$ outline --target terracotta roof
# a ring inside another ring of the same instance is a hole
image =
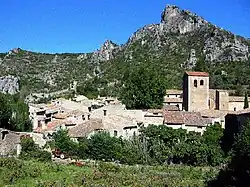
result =
[[[201,115],[201,116],[211,118],[216,118],[225,117],[229,112],[230,114],[230,111],[222,110],[209,110],[211,109],[207,110],[200,111]]]
[[[164,110],[171,111],[179,111],[179,108],[175,105],[165,105],[164,108]]]
[[[183,98],[174,97],[176,98],[165,97],[164,100],[165,103],[182,103],[183,102]]]
[[[44,131],[52,130],[56,130],[56,128],[62,126],[60,125],[65,125],[66,123],[66,121],[64,120],[56,120],[49,122],[47,125],[47,129],[44,129]]]
[[[150,113],[163,113],[163,110],[161,109],[148,109],[147,112]]]
[[[229,98],[229,102],[244,102],[245,97],[237,96],[230,96]],[[250,97],[247,99],[250,100]]]
[[[53,115],[54,118],[59,119],[66,119],[68,117],[68,113],[64,112],[65,113],[58,113]]]
[[[179,95],[183,93],[183,90],[172,89],[168,89],[167,91],[166,89],[166,94],[169,95]]]
[[[186,71],[185,73],[190,76],[198,76],[207,77],[210,75],[206,72],[192,72]]]
[[[89,135],[92,132],[96,130],[104,130],[104,126],[101,119],[90,119],[90,120],[78,125],[74,127],[69,129],[69,136],[75,138],[85,137]]]
[[[71,116],[75,116],[73,115],[78,116],[79,116],[87,114],[89,114],[89,113],[78,110],[74,110],[72,111],[61,113],[60,113],[53,115],[54,118],[61,119],[65,119]]]
[[[164,114],[164,120],[166,124],[184,124],[187,126],[207,126],[207,125],[210,121],[210,120],[202,118],[201,114],[198,112],[194,112],[176,111],[165,111]]]

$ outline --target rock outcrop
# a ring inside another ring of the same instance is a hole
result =
[[[11,95],[15,94],[19,92],[19,78],[9,75],[7,76],[0,77],[0,92],[5,93],[11,94]]]
[[[183,34],[194,31],[194,30],[198,29],[203,26],[208,24],[209,23],[199,16],[191,12],[186,10],[182,10],[177,7],[178,6],[172,5],[167,5],[167,6],[163,12],[162,15],[161,22],[166,29],[167,30],[170,32],[178,33]]]
[[[96,51],[89,53],[85,53],[71,54],[67,53],[61,54],[47,54],[31,52],[18,48],[14,49],[7,53],[0,53],[0,75],[4,75],[9,74],[14,75],[25,81],[32,92],[43,93],[52,92],[68,88],[70,81],[75,80],[84,84],[89,81],[93,86],[99,90],[109,91],[109,83],[115,82],[118,85],[123,76],[124,72],[129,71],[128,68],[132,69],[141,63],[153,65],[157,67],[161,67],[165,72],[168,82],[173,83],[174,86],[178,86],[178,80],[181,80],[181,72],[185,69],[194,69],[196,65],[203,61],[201,66],[213,67],[214,69],[221,68],[221,63],[241,62],[237,64],[246,64],[250,59],[250,40],[236,35],[214,25],[198,15],[187,10],[183,10],[176,6],[172,5],[167,5],[162,13],[159,23],[150,24],[143,27],[134,32],[127,42],[122,45],[118,45],[108,40]],[[19,81],[9,81],[3,79],[0,87],[3,92],[14,93],[18,91],[19,87],[14,85]],[[250,82],[242,82],[242,84],[250,85]],[[222,80],[217,74],[216,80]],[[250,76],[246,75],[246,80],[250,80]],[[217,72],[225,71],[223,68]],[[233,72],[225,72],[228,74]],[[227,80],[231,80],[230,76]]]
[[[110,60],[110,59],[114,58],[114,53],[115,51],[118,47],[118,45],[109,40],[107,40],[101,47],[100,49],[95,52],[94,51],[93,58],[94,60],[99,61],[101,62]]]

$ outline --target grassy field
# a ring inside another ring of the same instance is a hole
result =
[[[0,186],[7,186],[30,187],[36,186],[39,187],[64,187],[69,186],[73,187],[80,186],[111,186],[109,187],[126,186],[136,187],[145,186],[169,186],[167,187],[189,186],[196,187],[205,185],[206,180],[214,177],[218,172],[217,168],[213,168],[205,167],[207,168],[182,166],[122,166],[104,163],[98,163],[98,165],[93,165],[87,164],[81,167],[73,165],[61,165],[54,163],[42,163],[31,161],[25,161],[9,159],[0,159]]]

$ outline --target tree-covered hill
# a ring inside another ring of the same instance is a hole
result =
[[[0,75],[14,75],[20,77],[21,81],[21,85],[25,85],[32,92],[49,92],[68,88],[71,81],[76,79],[81,86],[90,85],[95,88],[97,92],[102,94],[117,95],[124,79],[126,79],[126,72],[136,69],[135,67],[141,65],[160,68],[164,72],[166,84],[168,88],[176,88],[181,87],[183,72],[188,69],[200,71],[208,71],[210,74],[212,88],[232,89],[239,89],[240,85],[250,85],[250,55],[249,51],[250,41],[218,27],[208,22],[201,17],[189,11],[184,10],[172,5],[168,5],[164,10],[162,14],[160,23],[148,25],[135,32],[128,40],[128,42],[120,46],[115,44],[111,41],[106,41],[100,49],[92,53],[72,54],[67,53],[63,54],[46,54],[27,51],[20,49],[14,49],[6,53],[0,54]]]

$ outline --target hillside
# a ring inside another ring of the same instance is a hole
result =
[[[1,65],[0,76],[13,75],[20,77],[21,82],[21,86],[25,85],[32,92],[49,92],[68,88],[71,81],[76,80],[82,85],[90,84],[103,94],[118,95],[122,78],[126,78],[125,74],[139,64],[149,65],[153,67],[163,70],[169,88],[176,88],[181,87],[183,71],[189,69],[204,71],[209,71],[211,78],[211,88],[236,89],[240,90],[240,85],[250,85],[250,54],[249,50],[250,44],[250,40],[244,38],[233,34],[210,23],[201,17],[189,11],[184,10],[172,5],[168,5],[164,10],[162,14],[160,23],[156,24],[147,25],[137,31],[130,37],[126,43],[120,46],[115,44],[111,41],[107,41],[102,45],[100,49],[92,53],[72,54],[67,53],[63,54],[46,54],[27,51],[20,49],[14,49],[6,53],[0,54],[0,63]]]

